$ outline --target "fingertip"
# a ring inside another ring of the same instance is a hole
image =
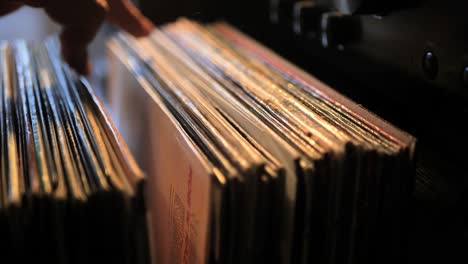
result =
[[[88,60],[85,60],[85,61],[74,66],[71,66],[72,68],[76,70],[76,72],[80,74],[80,75],[84,75],[88,76],[91,72],[91,66]]]
[[[78,74],[83,75],[89,75],[90,73],[90,68],[91,68],[87,60],[83,60],[65,59],[69,66],[77,72]]]
[[[139,22],[140,26],[138,29],[134,30],[133,34],[131,31],[131,33],[132,35],[136,37],[144,37],[149,35],[153,31],[155,27],[153,23],[148,19],[144,17],[142,18],[141,18]]]
[[[151,21],[147,18],[128,0],[108,0],[109,6],[108,20],[122,29],[126,31],[130,34],[136,37],[143,37],[149,35],[153,31],[155,27]]]
[[[142,25],[144,32],[145,30],[145,35],[149,35],[153,30],[154,32],[155,26],[148,18],[144,17],[143,17],[142,21]]]
[[[70,44],[62,38],[61,52],[63,58],[69,65],[72,68],[78,73],[84,75],[88,75],[90,72],[90,65],[88,61],[88,56],[86,46],[76,45]]]

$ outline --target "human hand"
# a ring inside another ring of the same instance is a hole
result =
[[[87,45],[93,40],[103,21],[107,21],[115,25],[137,37],[148,35],[154,27],[152,23],[140,13],[138,9],[128,0],[23,0],[0,0],[0,16],[10,13],[25,5],[34,7],[43,8],[50,18],[63,26],[60,36],[62,49],[62,56],[70,65],[81,74],[85,74],[89,73],[90,67],[88,61]]]

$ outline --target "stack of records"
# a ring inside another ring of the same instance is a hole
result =
[[[224,23],[201,25],[184,18],[156,30],[149,38],[135,39],[121,32],[108,42],[111,64],[109,105],[124,112],[115,118],[124,128],[131,124],[145,126],[144,132],[122,132],[136,150],[145,151],[141,156],[149,175],[149,207],[158,217],[153,219],[154,250],[158,263],[398,263],[405,258],[406,213],[414,179],[412,162],[416,139],[385,122]]]
[[[99,101],[87,83],[76,75],[66,66],[61,63],[56,40],[51,40],[47,43],[33,45],[22,41],[0,44],[0,231],[0,248],[2,263],[150,263],[147,238],[146,209],[143,197],[144,175],[136,164]]]

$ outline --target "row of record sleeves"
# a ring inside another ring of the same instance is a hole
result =
[[[118,128],[148,175],[148,207],[154,216],[151,222],[152,251],[158,264],[181,263],[402,263],[406,257],[409,201],[414,185],[414,156],[416,139],[371,113],[225,23],[201,24],[182,18],[156,30],[147,38],[136,39],[122,32],[108,41],[110,75],[105,97]]]
[[[51,39],[43,43],[34,44],[23,41],[0,42],[0,263],[7,263],[141,263],[151,263],[147,221],[148,217],[144,197],[145,175],[134,160],[103,106],[87,82],[62,63],[58,41]]]

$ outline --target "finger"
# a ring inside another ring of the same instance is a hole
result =
[[[20,2],[15,2],[17,1],[11,2],[5,2],[4,0],[4,3],[0,3],[0,16],[2,16],[10,13],[15,11],[24,5]]]
[[[88,0],[73,1],[71,8],[70,1],[52,0],[53,4],[45,7],[45,10],[51,18],[63,26],[60,38],[62,45],[62,55],[67,62],[76,70],[82,74],[88,74],[90,69],[88,62],[87,46],[94,38],[106,16],[107,6],[104,1]]]
[[[88,59],[87,45],[80,43],[75,43],[72,41],[70,41],[70,35],[75,35],[76,30],[69,28],[64,28],[60,36],[61,44],[61,53],[64,60],[74,69],[80,74],[86,75],[90,73],[90,67]]]
[[[153,30],[154,26],[129,0],[108,0],[109,10],[107,18],[109,22],[121,28],[131,34],[137,37],[145,36],[149,34]]]

